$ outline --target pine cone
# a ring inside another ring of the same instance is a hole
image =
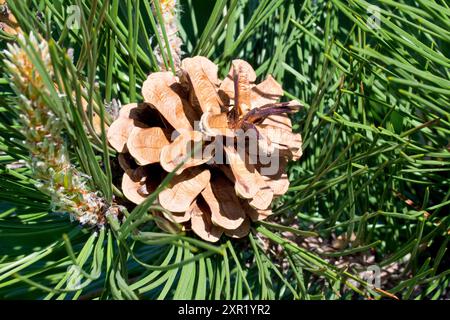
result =
[[[297,110],[299,106],[294,103],[275,103],[284,94],[281,86],[270,76],[259,84],[255,85],[256,75],[252,67],[244,60],[234,60],[228,76],[221,82],[218,78],[216,65],[204,57],[198,57],[183,59],[179,79],[169,72],[152,73],[143,84],[142,92],[145,103],[127,105],[122,108],[118,119],[114,121],[108,131],[109,143],[120,153],[119,161],[125,172],[122,183],[123,194],[131,201],[138,204],[154,191],[168,173],[178,169],[169,186],[159,194],[158,203],[167,211],[157,216],[184,225],[186,229],[191,228],[199,237],[212,242],[218,241],[222,233],[235,238],[246,237],[250,228],[250,222],[267,218],[271,213],[270,205],[274,198],[282,195],[287,191],[289,183],[285,168],[289,160],[297,160],[302,156],[301,135],[292,133],[292,124],[287,114]]]
[[[19,27],[16,19],[9,9],[6,0],[0,0],[0,30],[1,30],[10,35],[13,36],[17,35],[20,31],[20,27]]]

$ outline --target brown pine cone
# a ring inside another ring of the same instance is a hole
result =
[[[270,208],[273,199],[287,192],[289,183],[285,170],[288,160],[298,160],[302,154],[302,140],[300,134],[292,134],[292,124],[287,114],[296,111],[300,106],[293,102],[275,103],[284,94],[281,86],[271,77],[256,85],[256,75],[252,67],[244,60],[234,60],[228,76],[221,82],[218,78],[216,65],[204,56],[183,59],[179,79],[170,72],[159,72],[151,74],[143,85],[142,92],[145,102],[140,104],[130,104],[123,107],[117,120],[113,122],[108,131],[109,143],[120,153],[119,160],[125,172],[122,183],[123,194],[131,201],[138,204],[154,191],[168,173],[178,169],[169,186],[158,195],[158,204],[167,211],[157,214],[158,220],[165,219],[181,224],[187,229],[191,229],[202,239],[213,242],[218,241],[223,232],[230,237],[241,238],[248,234],[251,221],[266,219],[272,212]]]

